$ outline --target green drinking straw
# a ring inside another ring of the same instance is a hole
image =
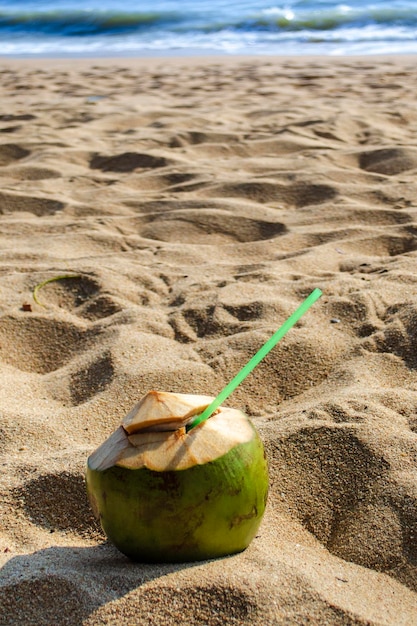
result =
[[[316,288],[303,302],[296,310],[271,337],[236,375],[205,410],[191,421],[187,426],[187,432],[210,417],[214,412],[229,396],[248,375],[296,323],[317,300],[322,294],[321,290]]]

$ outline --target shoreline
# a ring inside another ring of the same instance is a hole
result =
[[[0,67],[13,69],[36,68],[52,71],[59,69],[75,71],[97,67],[106,67],[111,66],[150,70],[158,68],[165,69],[208,67],[213,66],[228,68],[238,67],[248,63],[257,67],[270,67],[283,68],[286,72],[286,66],[290,65],[298,69],[307,68],[311,66],[320,67],[331,71],[335,66],[344,67],[346,71],[351,67],[365,67],[377,71],[384,66],[388,64],[406,68],[411,70],[417,55],[395,55],[390,55],[326,56],[279,55],[235,55],[169,56],[129,57],[46,57],[32,58],[0,57]]]
[[[300,69],[312,66],[320,66],[331,70],[336,66],[346,67],[344,68],[366,66],[369,70],[372,66],[376,71],[384,65],[388,64],[406,67],[411,70],[417,55],[369,55],[335,56],[325,55],[321,56],[285,55],[213,55],[141,56],[67,57],[40,57],[34,58],[0,57],[0,66],[6,68],[40,68],[52,71],[59,68],[72,70],[111,66],[122,66],[130,69],[179,68],[207,67],[211,65],[227,68],[242,66],[244,64],[251,64],[257,66],[284,68],[289,64]]]

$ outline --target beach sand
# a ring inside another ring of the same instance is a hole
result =
[[[0,625],[290,625],[294,624],[411,626],[417,622],[417,73],[415,58],[214,58],[0,61],[0,465]],[[154,565],[133,564],[106,541],[86,499],[84,476],[87,456],[114,430],[131,407],[150,389],[216,395],[316,286],[324,295],[228,400],[228,405],[245,410],[262,435],[271,469],[268,508],[258,534],[246,552],[228,558],[199,563]]]

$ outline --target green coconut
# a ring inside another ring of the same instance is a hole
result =
[[[268,488],[268,472],[262,441],[249,419],[239,410],[221,407],[207,420],[187,431],[186,426],[212,402],[213,398],[206,396],[168,393],[152,391],[145,396],[124,419],[121,425],[88,459],[86,479],[90,502],[109,540],[123,553],[134,560],[145,562],[179,562],[211,559],[243,551],[255,536],[264,514]]]

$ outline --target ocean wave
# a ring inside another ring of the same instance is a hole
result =
[[[18,10],[0,11],[0,33],[57,35],[62,36],[89,36],[158,30],[166,32],[214,33],[224,31],[248,32],[255,31],[269,31],[277,33],[307,31],[330,31],[342,28],[362,28],[372,24],[381,27],[395,26],[412,29],[417,27],[417,11],[407,6],[397,7],[378,6],[374,5],[356,8],[345,5],[334,5],[330,7],[317,9],[290,8],[286,9],[272,8],[252,13],[249,10],[246,16],[239,15],[216,17],[215,13],[204,13],[185,11],[150,11],[146,12],[87,9],[67,10]]]
[[[80,10],[62,10],[40,11],[28,11],[0,12],[0,32],[11,32],[19,34],[28,33],[32,34],[36,33],[66,36],[99,35],[132,31],[138,31],[151,28],[163,29],[181,22],[181,17],[176,13],[146,12],[128,12]]]
[[[310,10],[273,9],[265,10],[258,16],[254,18],[254,27],[295,31],[306,30],[333,30],[342,27],[362,27],[373,24],[381,26],[405,26],[409,28],[417,27],[417,13],[416,8],[406,7],[383,7],[373,6],[354,8],[347,5],[338,5],[330,8]]]

